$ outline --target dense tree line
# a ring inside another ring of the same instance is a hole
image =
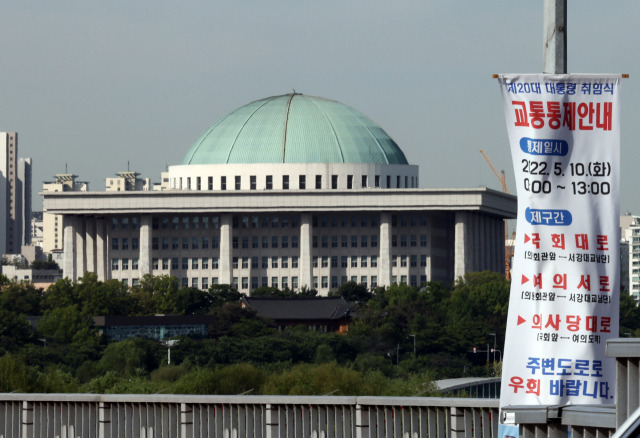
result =
[[[278,331],[272,321],[262,319],[239,305],[241,294],[228,285],[214,285],[207,291],[181,287],[174,277],[144,277],[137,287],[128,288],[117,281],[98,281],[95,274],[89,273],[76,282],[62,279],[44,291],[0,277],[0,391],[121,393],[288,394],[434,395],[432,381],[442,378],[495,375],[500,369],[488,363],[486,353],[472,353],[473,346],[482,350],[496,338],[499,351],[503,345],[510,284],[494,272],[468,273],[451,287],[432,282],[419,289],[402,284],[368,291],[363,285],[348,282],[332,293],[356,304],[348,334],[321,333],[301,326]],[[93,315],[150,315],[154,314],[212,314],[214,320],[205,339],[182,338],[171,350],[171,365],[167,365],[167,348],[160,342],[142,339],[111,342],[98,334],[93,324]],[[621,332],[640,336],[639,310],[632,299],[621,299]],[[293,298],[315,296],[315,290],[294,291],[263,288],[254,291],[253,296]],[[41,316],[36,329],[27,321],[26,316]]]

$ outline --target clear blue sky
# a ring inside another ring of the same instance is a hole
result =
[[[338,100],[367,114],[396,140],[411,163],[420,165],[421,187],[474,187],[482,185],[500,189],[500,185],[478,150],[484,149],[498,169],[506,170],[511,191],[515,192],[499,89],[492,73],[534,73],[542,71],[542,1],[499,0],[315,1],[296,0],[215,2],[146,0],[98,2],[37,0],[1,3],[0,50],[0,131],[18,131],[20,156],[34,158],[33,188],[39,191],[42,182],[67,169],[90,183],[93,190],[104,190],[104,178],[130,167],[157,182],[166,164],[177,164],[201,132],[226,113],[253,100],[292,91]],[[640,151],[636,146],[640,125],[635,118],[640,107],[640,61],[637,45],[640,40],[640,5],[637,0],[568,0],[568,67],[573,73],[630,73],[622,86],[622,210],[640,214],[640,197],[635,195],[640,184]],[[34,210],[41,207],[39,196],[34,201]]]

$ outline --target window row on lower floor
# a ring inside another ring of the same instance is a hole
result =
[[[232,286],[239,290],[248,291],[262,287],[271,287],[279,289],[298,289],[299,285],[299,278],[296,276],[288,277],[290,276],[253,276],[251,277],[233,277],[232,282]],[[372,288],[378,287],[378,276],[357,276],[313,276],[311,287],[315,289],[337,289],[341,285],[350,281]],[[210,286],[219,284],[219,277],[181,277],[181,287],[189,287],[207,290]],[[419,287],[427,282],[427,275],[402,275],[400,276],[392,276],[391,281],[391,285],[402,284],[407,284],[414,287]],[[135,278],[131,280],[131,286],[137,286],[139,283],[139,279]],[[123,284],[128,285],[130,279],[121,279]]]
[[[219,269],[219,257],[213,257],[174,257],[170,258],[152,258],[152,270],[198,270]],[[250,257],[232,257],[232,269],[260,269],[299,268],[299,256],[261,256],[263,257],[254,256]],[[376,268],[378,264],[378,256],[358,255],[351,256],[313,256],[312,261],[312,268],[349,268]],[[427,254],[405,255],[391,256],[391,267],[427,267]],[[111,258],[111,270],[137,270],[139,265],[139,258]]]

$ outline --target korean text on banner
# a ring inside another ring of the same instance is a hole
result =
[[[615,363],[605,356],[606,339],[618,337],[619,289],[619,145],[620,141],[619,106],[620,75],[503,75],[499,77],[517,187],[518,204],[517,227],[502,377],[501,406],[522,405],[605,404],[614,403]]]

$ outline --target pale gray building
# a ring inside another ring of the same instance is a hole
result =
[[[185,155],[183,162],[163,172],[159,191],[44,192],[44,211],[63,216],[64,275],[75,280],[88,271],[95,271],[100,279],[114,278],[134,286],[144,274],[175,275],[183,284],[204,289],[215,283],[235,285],[243,293],[262,286],[297,289],[306,286],[325,294],[348,280],[372,287],[402,282],[417,286],[427,281],[442,281],[449,284],[466,272],[485,270],[505,272],[504,219],[516,217],[516,197],[486,188],[460,189],[419,189],[418,166],[410,165],[398,145],[376,124],[356,110],[333,100],[296,94],[260,99],[229,113],[206,130]]]
[[[31,159],[18,159],[18,134],[14,132],[0,132],[0,204],[1,208],[0,213],[0,254],[11,254],[20,253],[21,247],[30,243],[31,197]]]

